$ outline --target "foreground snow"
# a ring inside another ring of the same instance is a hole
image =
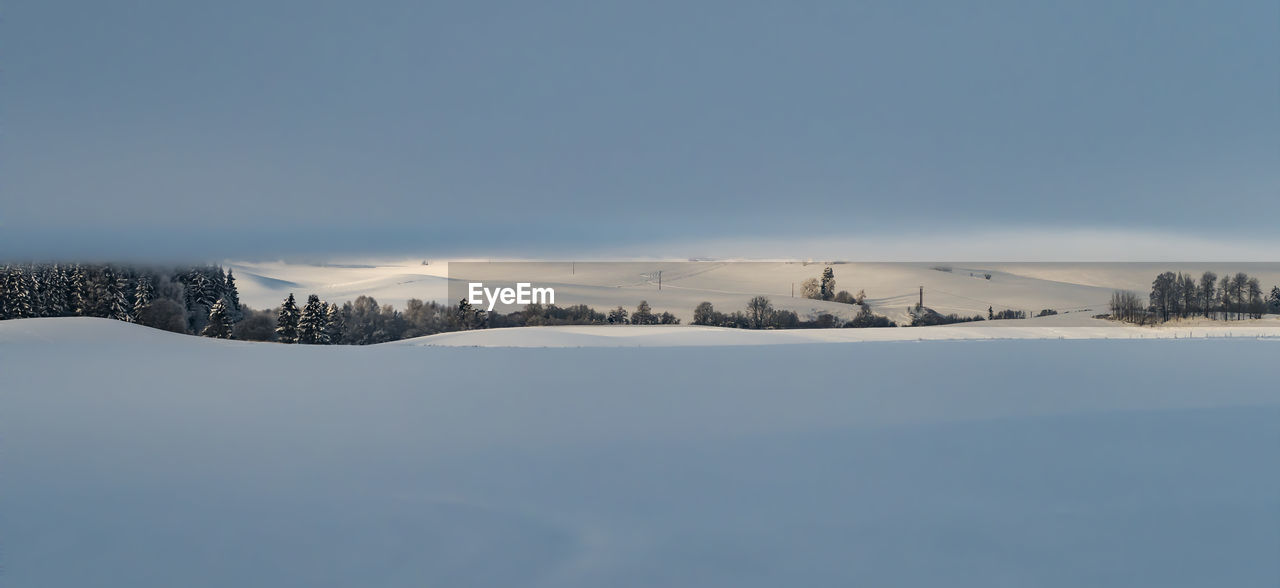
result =
[[[760,331],[698,326],[572,326],[507,328],[445,333],[386,344],[388,345],[478,347],[631,347],[719,346],[908,341],[1067,339],[1153,339],[1232,338],[1280,339],[1280,325],[1268,326],[1249,325],[1166,328],[1134,327],[1098,321],[1096,326],[996,326],[988,324],[901,328],[772,330]]]
[[[1066,340],[563,349],[422,348],[410,345],[307,347],[210,341],[89,318],[0,322],[0,461],[6,586],[814,586],[1273,586],[1280,575],[1280,469],[1273,466],[1280,439],[1280,394],[1273,365],[1280,344],[1272,340]]]

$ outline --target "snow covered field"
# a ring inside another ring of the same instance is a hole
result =
[[[1113,289],[1149,292],[1153,277],[1163,271],[1182,271],[1198,275],[1207,269],[1221,275],[1243,271],[1259,278],[1267,288],[1280,283],[1280,263],[989,263],[985,264],[909,263],[859,263],[832,264],[838,287],[854,293],[865,289],[871,309],[900,323],[907,323],[906,308],[918,301],[918,288],[924,286],[926,305],[944,314],[986,315],[988,308],[1025,310],[1032,314],[1049,307],[1063,313],[1049,326],[1100,326],[1091,316],[1105,312]],[[858,307],[791,296],[805,278],[817,278],[826,264],[801,262],[655,261],[612,263],[467,263],[468,279],[505,282],[524,281],[556,288],[561,305],[583,303],[603,311],[620,305],[633,310],[640,300],[648,300],[655,312],[670,311],[688,324],[698,303],[708,300],[724,313],[743,309],[751,296],[768,295],[776,308],[794,311],[804,318],[824,311],[851,320]],[[237,274],[241,300],[255,308],[273,308],[290,292],[303,296],[314,292],[327,301],[342,303],[363,294],[401,309],[409,297],[451,303],[449,261],[434,260],[423,266],[420,260],[382,261],[337,265],[235,262],[229,265]],[[658,291],[654,273],[664,270],[663,289]],[[1008,326],[1007,321],[988,326]]]
[[[1261,320],[1242,325],[1227,326],[1223,324],[1159,327],[1126,326],[1099,320],[1098,325],[1076,326],[1070,322],[1049,320],[1057,317],[1020,321],[1002,321],[1018,325],[992,329],[989,322],[906,328],[851,328],[772,330],[756,330],[695,326],[587,326],[526,327],[452,332],[394,342],[386,345],[477,347],[636,347],[717,346],[914,341],[1077,339],[1219,339],[1223,338],[1280,340],[1280,320]]]
[[[241,301],[254,308],[262,309],[277,307],[290,292],[303,296],[314,293],[329,301],[341,303],[363,295],[372,296],[381,303],[403,308],[406,300],[413,298],[442,301],[447,297],[447,262],[423,266],[420,260],[382,261],[346,264],[311,264],[276,262],[232,262],[224,265],[235,272]]]
[[[369,347],[307,347],[206,340],[97,319],[33,319],[0,323],[0,525],[3,584],[15,586],[1134,586],[1274,587],[1280,580],[1280,400],[1274,339],[933,341],[731,346],[717,332],[683,329],[684,337],[710,337],[691,346],[533,348],[423,347],[430,338]],[[461,333],[478,346],[505,333]]]

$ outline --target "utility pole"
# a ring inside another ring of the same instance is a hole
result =
[[[923,307],[923,285],[919,286],[919,300],[918,307]]]
[[[660,291],[662,288],[662,270],[659,270],[658,275],[658,290]]]

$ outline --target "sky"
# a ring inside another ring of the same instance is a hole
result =
[[[1208,243],[1219,257],[1274,259],[1280,237],[1280,4],[1273,0],[1226,2],[750,2],[273,2],[47,1],[6,2],[0,26],[0,257],[125,257],[266,258],[371,254],[548,256],[617,254],[887,257],[955,258],[975,248],[1001,258],[1171,256],[1190,259]]]

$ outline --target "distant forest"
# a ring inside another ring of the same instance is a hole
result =
[[[380,304],[366,295],[340,305],[328,303],[311,294],[300,306],[291,293],[276,310],[255,310],[241,304],[233,272],[214,265],[175,267],[149,267],[115,264],[26,264],[0,266],[0,319],[85,316],[118,320],[174,332],[218,338],[310,344],[370,344],[482,326],[481,316],[472,311],[460,313],[436,303],[410,299],[403,312]]]
[[[523,326],[582,324],[679,324],[679,319],[667,312],[653,313],[645,301],[632,313],[619,308],[606,314],[582,305],[566,307],[532,305],[510,314],[488,313],[474,308],[464,300],[454,307],[410,298],[402,311],[364,295],[340,304],[326,302],[313,294],[300,302],[290,293],[275,310],[254,310],[241,303],[233,271],[212,265],[177,267],[145,267],[116,264],[23,264],[0,266],[0,320],[48,317],[97,317],[135,323],[172,332],[218,338],[302,344],[335,344],[364,345],[469,329]]]
[[[233,274],[216,266],[194,266],[182,268],[145,268],[121,265],[89,265],[27,264],[3,266],[0,270],[0,319],[83,316],[107,318],[138,323],[175,332],[198,333],[204,330],[215,307],[230,321],[238,321],[246,310],[240,304]]]

